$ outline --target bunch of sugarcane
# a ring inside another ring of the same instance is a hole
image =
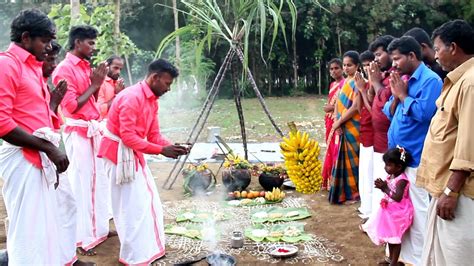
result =
[[[319,191],[322,181],[321,169],[322,165],[318,158],[320,150],[319,143],[313,139],[309,139],[309,135],[306,131],[302,133],[298,130],[290,131],[289,138],[283,136],[283,142],[280,143],[281,152],[284,158],[288,176],[295,185],[298,192],[309,194]]]

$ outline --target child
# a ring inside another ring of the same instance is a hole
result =
[[[401,248],[401,241],[404,234],[412,224],[414,211],[413,206],[408,194],[409,182],[407,177],[404,171],[412,157],[401,147],[397,146],[397,148],[391,149],[382,156],[385,163],[385,170],[389,175],[385,181],[379,178],[375,180],[375,188],[379,189],[384,193],[384,197],[380,203],[381,207],[378,211],[376,215],[371,217],[366,223],[362,225],[364,231],[368,234],[370,238],[376,245],[380,245],[384,243],[388,243],[390,256],[390,266],[398,265],[398,260]]]

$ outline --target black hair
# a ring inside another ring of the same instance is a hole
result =
[[[474,54],[474,30],[467,22],[459,19],[451,21],[445,23],[433,31],[432,36],[433,41],[438,36],[447,46],[454,42],[457,46],[461,48],[465,54],[471,55]]]
[[[377,37],[372,43],[371,42],[368,49],[369,51],[374,52],[380,47],[382,47],[383,50],[387,52],[388,51],[387,49],[389,45],[389,44],[396,38],[391,35],[385,35]]]
[[[109,59],[108,57],[106,61],[109,66],[111,65],[114,60],[121,60],[122,62],[122,58],[121,57],[116,55],[113,55],[109,57]]]
[[[427,45],[428,47],[433,48],[433,44],[427,32],[424,30],[418,27],[414,27],[406,32],[403,36],[410,36],[414,38],[421,46],[423,43]]]
[[[413,52],[418,60],[422,60],[421,53],[421,47],[419,43],[412,37],[408,36],[402,36],[402,37],[395,39],[389,44],[388,48],[388,52],[391,53],[396,50],[398,50],[401,54],[406,55],[407,55],[411,52]]]
[[[352,62],[357,65],[360,65],[359,54],[357,51],[351,50],[346,52],[345,52],[343,56],[343,58],[347,57],[351,58]]]
[[[178,77],[179,73],[178,69],[174,66],[168,61],[163,59],[158,59],[150,63],[150,64],[148,68],[148,75],[150,75],[154,73],[161,73],[165,72],[169,74],[174,78]]]
[[[341,60],[342,59],[336,58],[331,59],[328,63],[328,66],[330,66],[330,65],[335,63],[341,67],[341,69],[343,64]]]
[[[407,152],[404,148],[392,148],[385,152],[383,156],[383,161],[386,163],[392,163],[403,166],[402,167],[402,171],[404,171],[410,162],[411,162],[412,158],[411,154]],[[404,152],[404,157],[403,159],[402,152],[403,150]]]
[[[21,37],[24,32],[29,32],[31,38],[40,37],[48,37],[55,38],[56,34],[56,28],[54,22],[50,19],[44,13],[37,9],[27,9],[21,11],[13,20],[11,24],[10,41],[20,43],[22,37]]]
[[[81,41],[82,41],[86,39],[96,39],[98,35],[98,32],[94,27],[86,25],[81,25],[77,26],[73,26],[70,31],[69,33],[68,48],[70,50],[74,50],[75,46],[75,42],[77,39]]]
[[[53,40],[51,43],[51,50],[47,53],[52,54],[58,54],[60,51],[62,47],[61,48],[60,44]]]
[[[359,55],[359,59],[361,62],[366,61],[372,61],[376,58],[375,57],[374,53],[368,50],[367,50],[363,52]]]

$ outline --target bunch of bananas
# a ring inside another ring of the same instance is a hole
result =
[[[265,192],[265,199],[268,201],[280,201],[285,197],[285,193],[283,192],[278,188],[275,188],[275,186],[271,192],[269,191]]]
[[[284,157],[287,173],[290,179],[295,185],[298,192],[309,194],[319,191],[322,182],[321,167],[321,163],[318,159],[320,150],[319,143],[313,139],[309,139],[309,134],[306,132],[302,133],[296,130],[297,131],[290,131],[289,138],[283,137],[283,142],[280,143],[281,152]]]

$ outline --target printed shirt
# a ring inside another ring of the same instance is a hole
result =
[[[470,198],[474,199],[474,139],[472,135],[472,130],[474,123],[474,58],[471,58],[447,74],[441,95],[436,102],[437,111],[431,122],[429,130],[424,143],[424,148],[419,168],[417,172],[417,179],[416,185],[424,187],[433,197],[438,197],[443,192],[447,185],[449,178],[454,170],[471,172],[460,192]]]
[[[172,145],[169,141],[160,134],[158,116],[158,104],[157,99],[146,82],[142,81],[137,84],[130,87],[118,94],[111,107],[108,114],[107,129],[113,134],[119,137],[126,146],[134,150],[135,156],[143,167],[145,163],[143,154],[159,154],[164,146]],[[104,136],[101,142],[99,153],[99,157],[106,158],[117,164],[117,159],[118,143]]]
[[[0,137],[2,137],[18,127],[31,134],[38,129],[44,127],[54,128],[57,127],[57,117],[49,108],[50,95],[42,75],[42,63],[36,60],[35,56],[12,42],[5,53],[0,54],[0,64],[3,68],[0,72]],[[42,168],[41,161],[38,151],[22,147],[25,158],[37,168]]]
[[[402,146],[412,155],[413,159],[408,166],[413,167],[418,167],[423,148],[423,144],[432,118],[436,111],[436,106],[435,102],[440,94],[442,86],[442,82],[438,75],[427,67],[422,61],[418,67],[408,80],[408,95],[405,100],[397,105],[394,116],[390,115],[390,106],[395,97],[391,96],[389,101],[384,106],[383,111],[391,122],[388,132],[388,148],[394,148],[398,145]]]
[[[109,106],[108,107],[108,102],[114,98],[115,96],[115,88],[117,81],[112,79],[111,78],[107,76],[104,81],[100,89],[98,97],[98,106],[100,113],[100,118],[103,119],[107,118]]]

